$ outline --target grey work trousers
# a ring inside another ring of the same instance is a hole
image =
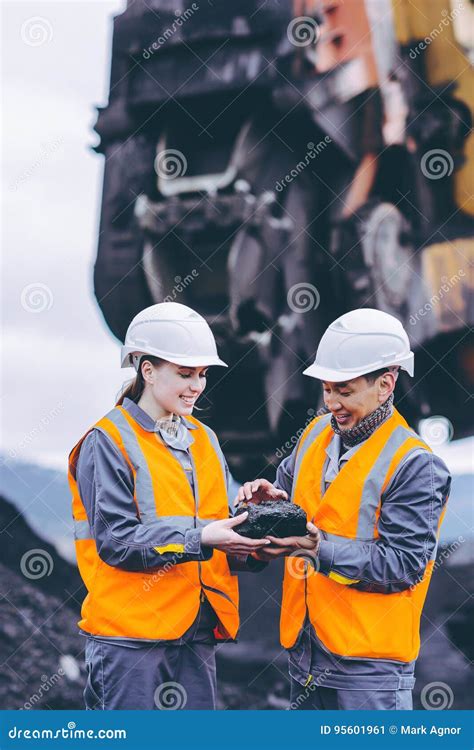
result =
[[[412,710],[413,706],[412,699],[412,689],[378,690],[354,689],[342,689],[317,686],[315,682],[310,683],[306,688],[292,678],[290,693],[290,710]]]
[[[179,645],[152,644],[138,649],[87,638],[86,656],[87,679],[84,695],[86,710],[199,710],[216,708],[216,684],[215,645],[190,641]]]

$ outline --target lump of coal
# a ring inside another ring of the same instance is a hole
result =
[[[269,535],[279,538],[283,538],[291,536],[303,536],[307,534],[306,525],[307,521],[305,512],[301,507],[283,499],[282,501],[265,501],[258,504],[253,503],[243,504],[237,508],[236,516],[248,510],[248,518],[241,524],[233,529],[240,535],[254,539],[259,539]]]

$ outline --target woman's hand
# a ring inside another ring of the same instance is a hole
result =
[[[258,560],[268,562],[278,558],[295,554],[300,550],[303,556],[316,558],[319,548],[321,536],[318,528],[312,523],[308,521],[307,526],[308,534],[303,537],[297,537],[277,538],[270,535],[268,538],[274,546],[272,548],[257,550],[251,555]]]
[[[271,544],[270,539],[249,539],[238,534],[232,529],[247,519],[249,512],[245,512],[235,517],[212,522],[203,528],[201,535],[201,541],[202,545],[212,547],[233,555],[248,555],[265,547]]]
[[[257,504],[263,501],[280,500],[288,500],[288,496],[286,492],[275,488],[272,483],[265,479],[258,479],[251,482],[247,482],[239,488],[235,503],[248,502],[252,502]]]

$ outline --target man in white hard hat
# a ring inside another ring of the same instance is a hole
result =
[[[281,616],[281,643],[288,650],[291,681],[291,709],[411,709],[415,661],[419,651],[419,622],[436,554],[437,539],[452,479],[446,466],[415,433],[392,404],[399,367],[414,375],[414,359],[405,330],[395,317],[374,309],[357,309],[343,315],[331,324],[320,341],[315,361],[304,373],[322,381],[325,405],[330,412],[313,420],[304,430],[293,453],[278,468],[275,486],[261,479],[246,483],[240,490],[238,498],[256,502],[270,498],[266,493],[276,488],[286,491],[291,500],[306,509],[309,533],[305,538],[272,539],[274,547],[257,552],[256,558],[269,561],[280,556],[287,557]]]

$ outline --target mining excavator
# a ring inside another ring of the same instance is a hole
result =
[[[199,415],[217,430],[234,473],[252,476],[278,460],[294,443],[293,437],[322,406],[318,384],[300,373],[313,358],[322,333],[330,321],[354,307],[375,307],[397,316],[406,328],[416,354],[415,380],[400,375],[395,403],[412,425],[439,414],[448,422],[450,439],[473,434],[472,386],[474,381],[473,292],[474,227],[472,110],[474,105],[473,42],[474,4],[465,0],[201,0],[178,6],[177,0],[133,0],[114,21],[109,101],[99,112],[96,128],[105,164],[94,294],[110,329],[122,341],[132,316],[150,304],[170,300],[191,305],[207,318],[217,336],[221,357],[231,365],[225,373],[212,373]]]

